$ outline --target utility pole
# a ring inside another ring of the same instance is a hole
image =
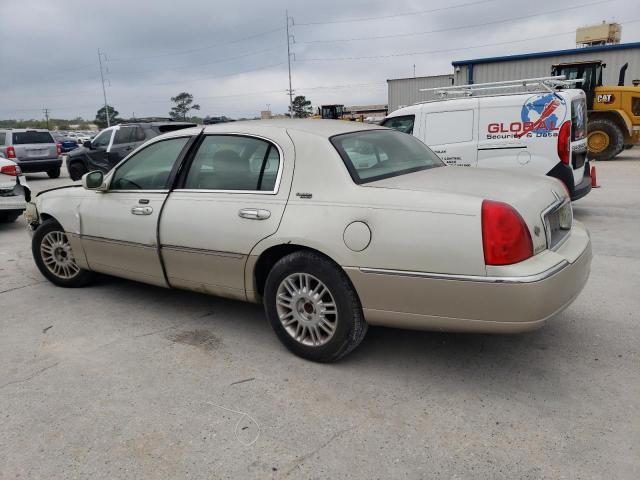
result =
[[[289,106],[290,114],[290,118],[293,118],[293,94],[291,72],[291,56],[292,54],[290,49],[292,36],[289,32],[289,22],[290,18],[288,14],[288,10],[286,10],[286,25],[287,45],[288,67],[288,73],[289,87],[288,91],[290,103]],[[293,20],[293,18],[290,19]]]
[[[48,108],[44,108],[43,111],[46,120],[47,130],[49,129],[49,110]]]
[[[413,64],[413,78],[417,77],[416,76],[416,66],[417,65]]]
[[[102,85],[103,95],[105,109],[107,122],[107,126],[110,127],[110,118],[107,100],[106,93],[104,77],[103,71],[102,60],[102,54],[99,48],[98,49],[98,55],[100,71],[101,81]]]

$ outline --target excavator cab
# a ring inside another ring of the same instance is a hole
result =
[[[320,117],[323,119],[341,119],[343,115],[344,111],[344,105],[323,105],[319,108]]]
[[[563,63],[552,66],[552,75],[556,76],[560,75],[564,75],[567,80],[576,80],[580,78],[581,82],[576,83],[576,88],[582,89],[585,93],[587,98],[587,105],[588,109],[592,109],[595,96],[595,88],[602,85],[602,78],[603,70],[607,65],[599,61],[591,61],[587,62]]]

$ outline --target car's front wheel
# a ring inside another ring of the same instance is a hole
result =
[[[85,173],[87,173],[87,169],[83,163],[79,162],[72,162],[68,167],[70,178],[74,181],[80,180]]]
[[[60,225],[54,219],[48,219],[40,225],[34,233],[32,241],[32,253],[36,264],[41,273],[51,282],[61,287],[81,287],[93,280],[95,273],[81,268],[76,264],[66,233]]]
[[[58,178],[59,178],[61,171],[60,167],[58,167],[47,171],[48,176],[53,179]]]
[[[297,251],[281,259],[274,265],[267,278],[264,294],[264,303],[266,314],[274,330],[284,345],[291,351],[300,357],[319,362],[328,362],[337,361],[357,347],[364,337],[368,327],[363,315],[359,299],[350,281],[342,269],[323,256],[313,252]]]

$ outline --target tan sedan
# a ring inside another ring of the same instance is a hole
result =
[[[591,259],[590,237],[582,225],[574,221],[567,192],[558,180],[493,170],[471,170],[446,167],[430,149],[411,136],[382,127],[330,120],[282,120],[232,123],[177,131],[155,138],[140,147],[107,174],[92,171],[83,177],[83,185],[44,191],[28,207],[26,216],[33,230],[33,256],[42,274],[58,286],[75,287],[89,283],[96,271],[169,288],[182,288],[253,302],[263,302],[268,319],[281,341],[295,354],[317,361],[335,361],[359,345],[369,325],[450,331],[513,333],[537,328],[574,301],[588,279]]]

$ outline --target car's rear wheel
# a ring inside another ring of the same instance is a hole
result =
[[[359,299],[345,272],[324,256],[309,251],[297,251],[283,258],[276,263],[267,277],[264,295],[264,303],[266,314],[274,330],[284,345],[291,351],[300,357],[319,362],[328,362],[337,361],[357,347],[365,336],[368,327],[363,315]]]
[[[62,287],[81,287],[90,282],[96,276],[93,272],[80,268],[76,262],[66,233],[60,225],[53,219],[48,219],[36,229],[32,242],[32,253],[37,266],[41,273],[51,282]]]
[[[86,167],[80,162],[75,162],[68,166],[70,178],[75,181],[80,180],[87,171]]]
[[[60,175],[61,171],[60,167],[56,167],[58,168],[51,169],[47,171],[49,178],[58,178]]]

